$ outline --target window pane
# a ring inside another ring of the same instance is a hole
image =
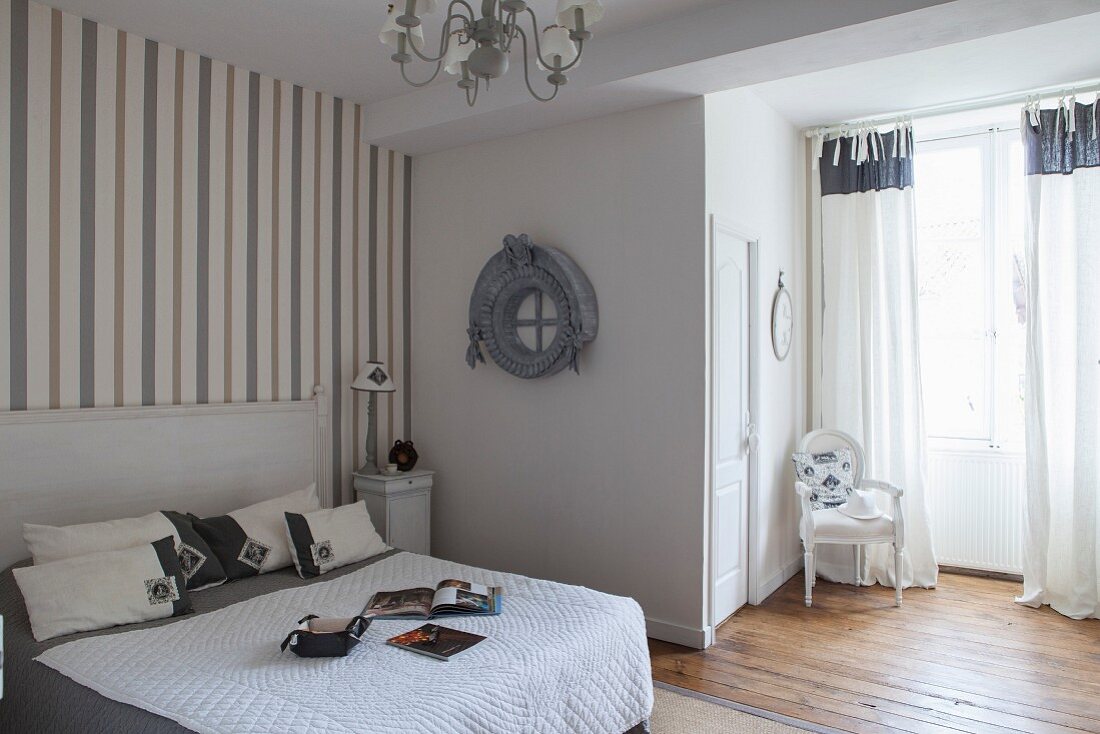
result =
[[[990,439],[990,400],[991,356],[990,352],[986,205],[987,197],[982,140],[959,139],[948,143],[930,143],[918,145],[915,165],[917,224],[918,288],[921,325],[921,351],[923,394],[928,435],[940,437]]]

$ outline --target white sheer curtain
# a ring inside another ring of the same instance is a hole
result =
[[[905,561],[901,586],[935,587],[938,570],[934,555],[925,492],[926,456],[920,383],[914,209],[910,129],[885,134],[861,133],[865,139],[826,141],[819,162],[822,183],[821,224],[824,305],[822,334],[821,425],[846,431],[862,443],[867,454],[867,477],[888,481],[903,488],[906,520]],[[816,567],[823,578],[849,583],[853,580],[852,554],[846,546],[819,547]],[[868,545],[861,578],[889,586],[895,585],[892,549],[886,545]]]
[[[1100,508],[1097,495],[1100,483],[1100,169],[1096,132],[1096,106],[1069,103],[1052,110],[1025,109],[1023,131],[1027,160],[1029,208],[1027,255],[1027,366],[1026,413],[1028,492],[1023,595],[1016,601],[1031,606],[1047,605],[1072,618],[1100,618],[1099,556]]]

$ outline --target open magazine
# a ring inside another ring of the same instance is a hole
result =
[[[363,611],[363,616],[377,618],[417,618],[428,619],[440,616],[459,615],[500,615],[502,588],[490,587],[454,579],[446,579],[433,588],[424,587],[393,591],[376,592]]]

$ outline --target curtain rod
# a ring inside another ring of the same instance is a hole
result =
[[[1079,94],[1100,93],[1100,80],[1092,80],[1074,84],[1054,86],[1023,92],[1010,93],[957,102],[926,106],[888,115],[884,115],[827,126],[816,126],[804,129],[805,137],[810,138],[819,133],[829,135],[857,127],[876,127],[893,124],[903,118],[921,118],[1011,104],[1024,104],[1034,97],[1046,98],[1078,95]]]

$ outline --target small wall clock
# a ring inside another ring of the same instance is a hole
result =
[[[771,326],[773,349],[776,358],[781,361],[785,360],[790,351],[793,335],[793,307],[791,297],[783,282],[783,271],[780,271],[777,290],[773,300]]]

